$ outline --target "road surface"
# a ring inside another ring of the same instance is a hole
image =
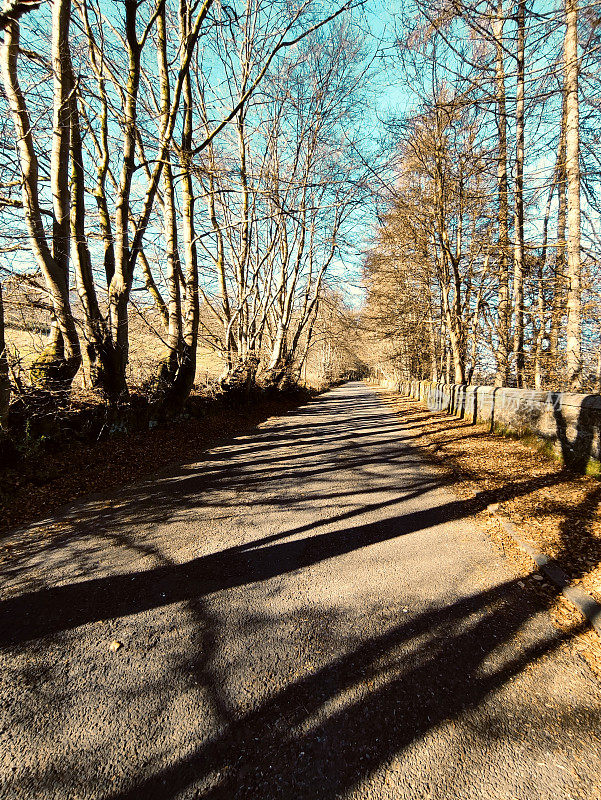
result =
[[[4,543],[13,553],[2,569],[0,616],[0,797],[135,800],[195,798],[206,800],[313,800],[393,798],[397,800],[597,800],[601,795],[601,695],[596,681],[532,597],[522,589],[502,557],[470,515],[474,504],[459,500],[411,446],[413,432],[367,386],[351,382],[200,456],[198,463],[179,467],[109,498],[94,498],[55,518],[12,534]]]

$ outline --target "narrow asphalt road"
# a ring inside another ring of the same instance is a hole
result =
[[[201,462],[172,470],[108,499],[95,499],[5,539],[0,610],[0,797],[25,799],[171,800],[176,798],[286,800],[393,798],[397,800],[597,800],[601,795],[601,695],[597,683],[528,593],[522,590],[497,551],[469,516],[474,504],[458,500],[411,447],[412,432],[366,386],[352,382],[203,455]]]

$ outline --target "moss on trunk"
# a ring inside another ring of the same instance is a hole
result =
[[[182,413],[186,402],[193,388],[196,370],[196,351],[185,343],[183,341],[177,350],[169,349],[158,366],[157,377],[158,382],[155,402],[159,417],[164,418],[170,418]]]
[[[223,391],[229,393],[248,393],[256,386],[256,376],[259,365],[259,359],[256,355],[252,354],[240,360],[224,375],[220,378],[220,385]]]
[[[81,360],[79,355],[65,356],[64,340],[62,334],[58,328],[54,328],[49,341],[32,364],[30,370],[30,376],[32,383],[36,388],[49,391],[68,391],[75,376],[80,366]]]

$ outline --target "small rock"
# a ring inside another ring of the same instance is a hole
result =
[[[534,580],[541,581],[545,580],[544,579],[544,577],[540,575],[533,575]]]
[[[492,514],[496,513],[499,509],[499,503],[491,503],[493,504],[489,504],[486,508],[486,511],[491,514]]]
[[[525,588],[525,583],[522,581],[518,581],[518,585],[522,588]]]
[[[117,640],[113,640],[109,645],[109,649],[111,652],[115,652],[122,648],[123,646],[122,642],[121,642]]]

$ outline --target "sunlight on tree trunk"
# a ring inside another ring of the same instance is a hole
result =
[[[32,250],[38,267],[44,275],[53,304],[54,318],[48,342],[31,368],[32,381],[38,386],[45,389],[53,388],[68,389],[81,363],[79,342],[69,300],[69,158],[69,86],[66,68],[70,11],[70,3],[65,0],[58,0],[53,6],[52,46],[54,95],[53,104],[53,136],[51,166],[51,184],[53,199],[53,247],[51,252],[43,225],[39,197],[39,170],[33,134],[25,99],[19,84],[17,65],[20,47],[19,22],[9,20],[5,29],[1,56],[2,74],[7,98],[17,133],[19,161],[22,177],[23,206]]]
[[[566,169],[567,191],[567,284],[567,318],[566,339],[567,379],[570,389],[576,391],[580,388],[582,379],[581,330],[581,249],[580,168],[578,74],[578,13],[576,0],[565,0],[566,26],[564,52],[564,89],[566,100]]]
[[[526,0],[517,0],[517,49],[516,128],[515,189],[514,242],[514,356],[517,387],[522,388],[525,384],[524,323],[524,120],[524,68],[525,46],[525,10]]]
[[[510,318],[508,260],[509,236],[509,213],[507,163],[507,123],[503,37],[505,18],[503,4],[503,0],[498,0],[493,27],[496,52],[496,79],[495,84],[497,108],[498,152],[497,180],[498,186],[498,242],[499,264],[498,315],[498,335],[499,339],[495,382],[496,386],[506,386],[509,378],[509,362]]]

